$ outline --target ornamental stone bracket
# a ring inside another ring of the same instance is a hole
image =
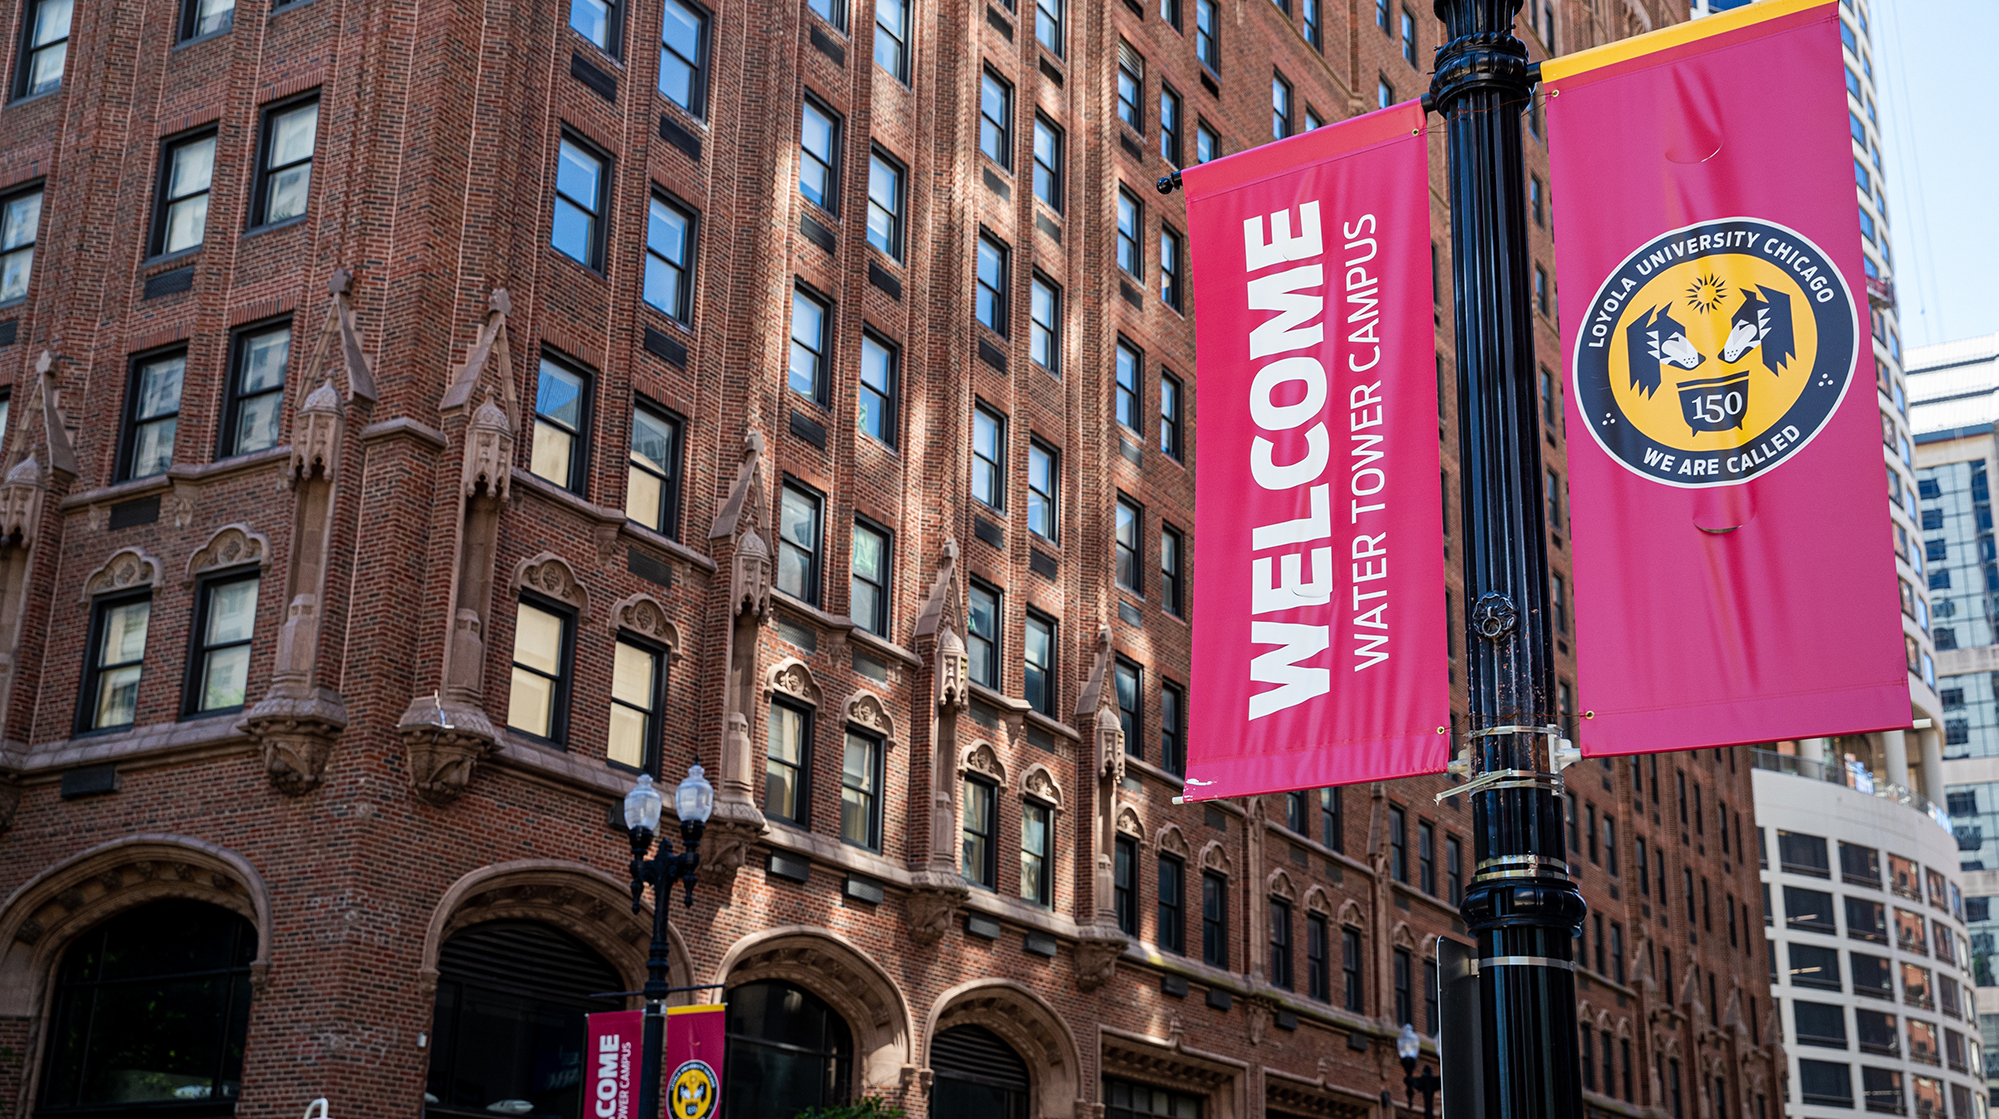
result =
[[[1086,993],[1094,991],[1105,985],[1113,976],[1117,961],[1123,954],[1129,942],[1126,935],[1114,926],[1093,925],[1080,928],[1075,952],[1078,989]]]
[[[347,711],[337,691],[317,686],[308,697],[270,693],[247,713],[239,727],[261,743],[267,777],[275,788],[287,796],[302,796],[318,788],[333,749],[348,722]]]
[[[961,876],[926,870],[915,872],[905,905],[911,936],[917,945],[927,947],[936,944],[948,931],[955,914],[969,896],[969,889]]]
[[[701,865],[704,877],[727,893],[732,890],[735,873],[747,863],[750,850],[769,830],[763,814],[752,804],[745,802],[723,802],[718,797],[702,837],[703,851]],[[717,872],[713,877],[706,876],[710,870]]]
[[[419,801],[440,808],[456,800],[470,784],[478,763],[494,750],[498,737],[491,722],[483,712],[468,705],[437,701],[434,697],[427,703],[419,699],[405,712],[397,728],[405,750],[413,794]]]

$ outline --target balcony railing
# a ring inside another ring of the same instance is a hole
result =
[[[1953,830],[1950,818],[1942,806],[1928,800],[1924,795],[1904,786],[1877,783],[1870,771],[1857,763],[1818,761],[1765,749],[1751,751],[1754,766],[1759,769],[1789,774],[1839,785],[1906,805],[1924,814],[1948,832]]]

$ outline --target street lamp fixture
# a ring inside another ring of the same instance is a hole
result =
[[[1405,1023],[1396,1040],[1396,1047],[1405,1075],[1405,1088],[1409,1110],[1413,1111],[1413,1097],[1419,1091],[1425,1096],[1425,1118],[1429,1119],[1432,1113],[1435,1094],[1441,1089],[1441,1082],[1434,1069],[1426,1067],[1420,1077],[1415,1073],[1422,1045],[1413,1025]]]
[[[668,913],[672,888],[676,882],[684,883],[684,904],[691,909],[699,862],[699,841],[713,808],[714,792],[700,765],[694,765],[675,791],[675,807],[684,851],[674,854],[671,840],[660,835],[657,855],[649,858],[665,804],[650,774],[642,774],[624,798],[623,809],[632,852],[630,889],[634,914],[641,911],[646,885],[653,887],[653,929],[648,962],[648,978],[642,992],[645,998],[638,1119],[658,1119],[660,1108],[660,1062],[663,1051],[666,997],[673,991],[669,986]]]

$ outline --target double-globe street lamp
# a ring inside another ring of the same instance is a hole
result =
[[[1425,1119],[1431,1116],[1435,1096],[1442,1086],[1441,1081],[1434,1069],[1427,1066],[1419,1077],[1415,1072],[1420,1052],[1420,1041],[1412,1025],[1405,1023],[1397,1039],[1396,1046],[1399,1058],[1405,1073],[1405,1087],[1409,1110],[1413,1112],[1413,1100],[1416,1093],[1421,1092],[1425,1099]]]
[[[641,1055],[638,1119],[657,1119],[660,1113],[660,1085],[665,1025],[665,1000],[672,990],[669,985],[668,912],[674,882],[685,882],[684,902],[691,909],[699,859],[699,841],[713,808],[714,792],[700,765],[693,765],[675,791],[674,803],[684,850],[675,855],[670,839],[660,836],[658,855],[648,859],[665,805],[649,774],[642,774],[624,799],[623,809],[633,857],[630,866],[633,913],[641,911],[645,886],[652,885],[654,902],[653,927],[648,963],[648,978],[642,992],[645,1000]]]

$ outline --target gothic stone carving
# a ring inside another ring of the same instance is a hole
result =
[[[343,412],[338,392],[329,378],[305,398],[298,411],[294,424],[293,451],[284,482],[285,489],[295,488],[301,479],[309,478],[317,466],[330,482],[334,477],[343,424]]]
[[[441,807],[457,799],[470,784],[478,762],[491,751],[497,739],[495,729],[483,713],[462,705],[433,702],[431,712],[413,710],[405,713],[398,728],[408,760],[413,794],[425,803]]]
[[[677,663],[684,658],[684,644],[677,626],[668,618],[664,606],[653,596],[640,592],[619,601],[611,607],[611,631],[614,635],[621,631],[628,631],[651,639],[667,646],[672,660]]]
[[[0,539],[18,538],[20,547],[31,547],[38,523],[43,491],[43,472],[32,454],[20,462],[7,473],[4,484],[0,484]]]
[[[586,621],[590,616],[588,591],[582,587],[573,569],[566,561],[550,552],[542,552],[524,561],[515,569],[512,582],[515,589],[529,589],[556,600],[576,607]]]
[[[767,680],[768,689],[772,692],[788,695],[815,708],[821,704],[821,691],[808,667],[795,657],[780,662],[770,670]]]
[[[955,912],[969,895],[969,890],[961,877],[929,871],[919,871],[914,875],[911,890],[905,904],[912,939],[920,946],[927,947],[938,942],[948,930]]]
[[[260,741],[268,780],[282,793],[289,796],[303,796],[319,787],[333,749],[347,724],[347,713],[340,697],[329,689],[318,688],[312,696],[269,695],[250,710],[239,727]]]
[[[477,496],[482,484],[488,494],[502,498],[508,496],[513,449],[513,437],[507,416],[490,393],[475,412],[466,430],[467,447],[465,452],[462,486],[465,497]]]
[[[85,580],[82,597],[85,603],[101,593],[160,583],[161,563],[137,547],[127,547],[116,552],[96,571]]]
[[[255,531],[246,524],[239,522],[219,528],[204,546],[188,558],[182,586],[192,585],[196,575],[203,571],[254,562],[268,569],[270,552],[268,537]]]
[[[1075,954],[1078,988],[1085,992],[1091,992],[1103,986],[1113,976],[1117,960],[1121,957],[1128,943],[1126,936],[1114,927],[1086,926],[1079,929]]]

